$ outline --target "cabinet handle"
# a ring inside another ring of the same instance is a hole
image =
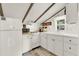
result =
[[[52,41],[55,41],[55,39],[52,39]]]
[[[72,41],[70,40],[69,40],[70,42]]]
[[[71,50],[71,47],[68,48]]]

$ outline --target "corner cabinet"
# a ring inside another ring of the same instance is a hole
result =
[[[62,56],[63,54],[63,40],[62,36],[52,35],[54,34],[48,34],[48,41],[47,39],[48,43],[47,42],[48,46],[48,50],[53,53],[57,55]]]
[[[78,20],[78,3],[67,3],[66,6],[66,20],[67,24],[75,24]]]
[[[61,36],[54,35],[52,34],[42,33],[41,40],[41,46],[43,47],[52,53],[56,54],[54,55],[58,55],[62,56],[63,54],[63,40]]]

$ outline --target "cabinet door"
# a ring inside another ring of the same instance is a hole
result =
[[[8,41],[7,36],[8,35],[7,31],[0,31],[0,56],[5,56],[9,55],[8,45]]]
[[[54,53],[55,44],[55,40],[52,36],[52,35],[49,34],[47,38],[47,42],[48,40],[47,45],[48,47],[47,48],[50,52]]]
[[[64,51],[64,56],[76,56],[76,55],[68,51]]]
[[[68,21],[65,21],[69,24],[73,24],[77,22],[78,18],[78,8],[77,3],[67,3],[66,6],[66,20]]]
[[[43,35],[41,35],[41,46],[47,49],[47,35],[45,34]]]
[[[74,55],[78,55],[78,45],[75,45],[64,43],[64,51],[66,51],[72,53]],[[65,54],[65,53],[64,52],[64,54]]]
[[[40,45],[39,42],[40,41],[39,38],[39,34],[35,33],[34,33],[31,40],[31,47],[34,48],[39,46]]]
[[[31,48],[31,40],[28,35],[25,34],[25,36],[24,34],[22,40],[23,38],[23,53],[28,52]]]
[[[78,45],[78,40],[79,42],[78,38],[74,37],[64,37],[64,43],[71,44]]]
[[[1,46],[1,55],[6,56],[12,56],[21,55],[21,50],[22,52],[21,48],[23,48],[19,45],[21,45],[19,40],[20,40],[18,37],[22,38],[20,37],[22,36],[18,36],[18,32],[16,31],[1,31],[1,43],[2,41]]]
[[[56,55],[63,55],[63,37],[61,36],[54,36],[55,41],[54,42],[54,46],[55,44],[54,50]]]
[[[63,42],[61,41],[55,40],[55,49],[54,47],[55,51],[54,49],[56,55],[63,55]]]

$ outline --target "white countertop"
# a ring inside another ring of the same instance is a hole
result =
[[[49,34],[60,35],[65,36],[74,37],[78,38],[79,36],[76,34],[66,33],[62,33],[50,32],[42,32],[45,33]]]

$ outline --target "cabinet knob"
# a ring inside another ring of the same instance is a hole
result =
[[[71,47],[68,48],[71,50]]]
[[[70,42],[72,41],[70,40],[69,40]]]
[[[52,39],[52,41],[55,41],[55,39]]]

